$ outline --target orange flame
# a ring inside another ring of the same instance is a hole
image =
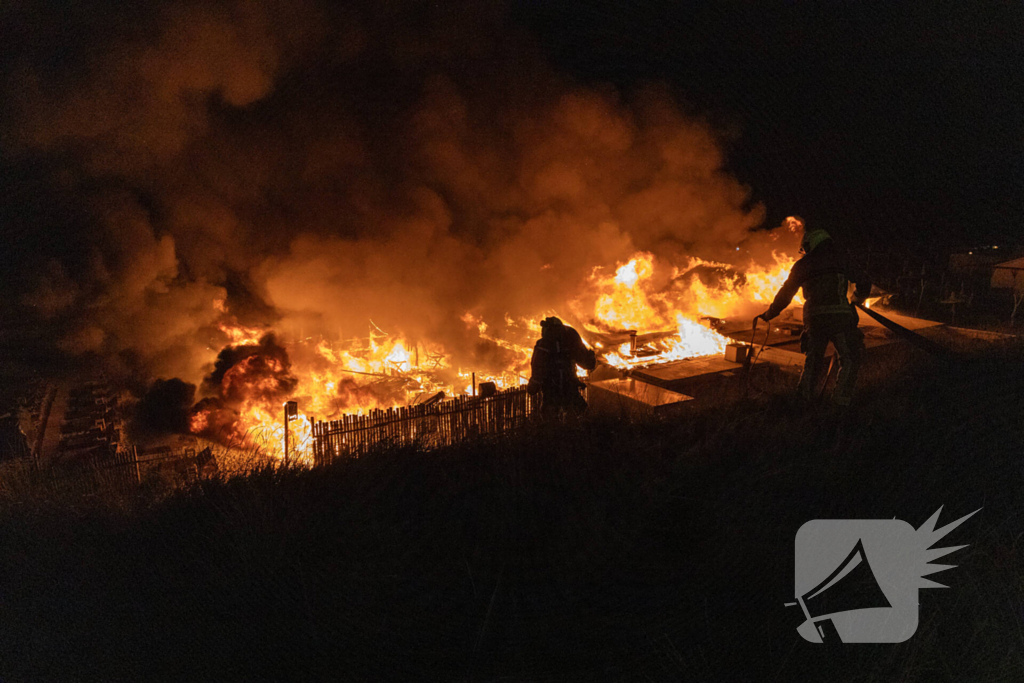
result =
[[[632,356],[629,342],[607,349],[599,341],[593,344],[605,363],[620,368],[723,353],[729,339],[701,322],[702,318],[752,317],[765,309],[788,275],[795,259],[775,254],[771,266],[749,265],[742,273],[730,265],[693,258],[675,266],[658,262],[652,254],[641,251],[609,272],[597,267],[576,299],[569,303],[568,311],[581,321],[583,334],[634,331],[665,334],[643,345],[642,353]],[[443,392],[448,396],[473,392],[472,371],[463,367],[440,345],[372,331],[367,337],[332,342],[325,339],[304,339],[287,346],[293,376],[298,380],[290,396],[300,404],[300,415],[289,423],[289,460],[302,463],[311,461],[311,416],[332,420],[346,413],[360,413],[408,404],[422,395]],[[504,350],[508,366],[500,372],[475,372],[476,383],[493,382],[501,389],[527,383],[532,346],[540,331],[539,320],[554,310],[530,317],[488,321],[469,311],[461,317],[469,333]],[[234,437],[279,458],[284,456],[284,417],[282,407],[255,400],[245,401],[238,411]],[[241,325],[227,314],[219,327],[233,345],[256,344],[266,330]],[[192,417],[192,431],[201,432],[211,425],[208,411],[198,411]],[[223,381],[229,384],[237,379],[228,370]],[[274,358],[265,363],[274,371]],[[222,301],[214,304],[226,314]]]
[[[724,318],[757,314],[764,310],[787,278],[795,260],[773,254],[774,263],[769,268],[752,264],[742,273],[725,264],[692,258],[681,268],[659,268],[652,254],[644,252],[635,255],[627,262],[618,266],[613,275],[606,276],[597,268],[591,277],[589,294],[594,300],[588,328],[591,332],[629,330],[655,332],[673,330],[674,334],[652,343],[643,355],[632,358],[629,343],[604,353],[605,362],[620,368],[723,353],[729,339],[699,322],[703,318]],[[586,294],[575,302],[575,311],[582,317],[586,317]],[[701,269],[714,275],[709,284],[699,275]]]

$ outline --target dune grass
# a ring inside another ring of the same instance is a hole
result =
[[[531,427],[506,437],[430,452],[415,448],[387,450],[314,470],[266,467],[245,476],[203,481],[182,490],[141,490],[113,499],[92,497],[58,500],[6,496],[0,502],[0,672],[5,680],[391,680],[511,681],[848,680],[865,681],[1020,680],[1024,672],[1024,503],[1019,492],[1024,473],[1024,378],[1015,351],[955,367],[939,366],[910,352],[867,370],[851,413],[796,409],[786,395],[789,380],[776,378],[744,400],[662,419],[592,419]],[[793,538],[800,525],[813,518],[901,518],[917,527],[942,505],[941,523],[984,508],[946,540],[971,545],[948,558],[959,567],[935,578],[951,588],[922,590],[919,632],[903,645],[848,646],[837,651],[805,643],[795,631],[802,617],[782,604],[793,599]]]

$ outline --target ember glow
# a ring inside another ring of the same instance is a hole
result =
[[[653,354],[638,357],[631,354],[630,344],[626,343],[620,346],[617,351],[609,353],[604,356],[605,361],[615,367],[624,369],[637,366],[718,354],[724,352],[728,339],[717,332],[697,322],[686,318],[681,314],[677,314],[677,331],[674,336],[670,336],[656,342]]]
[[[730,139],[701,117],[688,115],[664,85],[589,87],[565,78],[516,32],[501,3],[411,4],[385,13],[338,10],[330,3],[269,3],[255,0],[238,13],[200,2],[145,13],[147,21],[120,23],[116,31],[91,17],[79,27],[95,40],[55,45],[54,57],[29,40],[5,83],[32,83],[12,100],[11,123],[4,128],[31,178],[19,196],[54,197],[60,216],[12,208],[23,234],[38,234],[13,280],[37,355],[92,363],[141,396],[159,380],[173,378],[196,388],[191,430],[224,443],[280,451],[284,401],[298,402],[302,422],[470,393],[484,381],[506,388],[525,384],[540,319],[554,314],[576,328],[606,363],[622,368],[719,352],[724,341],[705,318],[752,317],[763,310],[793,261],[770,253],[797,254],[799,235],[767,225],[767,209],[728,169]],[[452,40],[429,27],[449,25],[456,16],[473,40]],[[624,351],[631,329],[644,339]],[[324,27],[348,27],[342,40]]]
[[[725,264],[691,258],[681,267],[661,268],[666,271],[659,276],[655,258],[651,253],[641,253],[617,267],[613,275],[605,276],[597,269],[591,277],[591,284],[597,293],[593,315],[587,328],[592,332],[614,331],[667,332],[661,338],[649,344],[643,354],[634,355],[628,342],[606,352],[603,357],[608,364],[621,368],[717,354],[724,351],[728,339],[701,322],[709,318],[721,319],[759,313],[767,306],[788,275],[795,260],[774,254],[774,266],[762,268],[752,264],[742,273]],[[803,303],[798,296],[795,303]]]
[[[229,346],[252,345],[258,344],[260,340],[269,330],[266,326],[249,326],[240,324],[237,318],[229,312],[225,300],[218,298],[213,301],[213,308],[221,316],[215,325],[226,339]]]
[[[283,457],[283,402],[294,399],[300,406],[299,418],[290,422],[290,460],[304,462],[311,460],[311,418],[324,419],[413,404],[441,393],[447,397],[473,393],[474,383],[493,382],[499,389],[522,385],[529,380],[532,346],[540,333],[539,320],[560,311],[538,311],[536,316],[489,321],[470,311],[459,318],[468,333],[506,353],[507,364],[498,371],[475,371],[470,362],[436,342],[409,339],[400,332],[384,330],[370,323],[366,336],[332,340],[323,336],[302,338],[279,345],[259,327],[238,325],[220,301],[214,303],[225,317],[218,327],[232,343],[219,355],[217,371],[207,378],[207,391],[216,395],[197,404],[192,417],[192,431],[236,446],[254,448],[278,457]],[[776,255],[772,267],[749,266],[743,273],[725,264],[690,258],[678,266],[663,262],[648,252],[640,252],[611,268],[595,268],[581,285],[579,294],[566,304],[564,318],[577,325],[603,363],[621,369],[723,353],[728,339],[710,327],[706,319],[745,316],[762,311],[787,276],[794,260]],[[608,346],[600,339],[635,331],[649,336],[641,349],[634,349],[629,342]]]

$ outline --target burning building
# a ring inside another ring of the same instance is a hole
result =
[[[206,377],[201,391],[208,396],[194,406],[191,424],[193,432],[230,443],[260,445],[276,450],[284,437],[279,408],[285,400],[296,400],[301,407],[297,444],[309,436],[309,418],[333,420],[345,415],[417,404],[426,399],[475,395],[477,383],[492,383],[498,390],[524,385],[528,380],[532,343],[539,334],[539,319],[552,312],[573,321],[597,352],[603,365],[618,372],[657,366],[673,361],[722,355],[731,340],[713,328],[720,316],[749,319],[753,311],[763,309],[786,276],[791,262],[776,253],[772,264],[761,267],[751,263],[746,273],[724,264],[688,257],[678,266],[661,262],[652,253],[640,253],[610,268],[596,267],[579,283],[578,293],[560,308],[539,311],[534,316],[516,319],[509,315],[492,322],[469,310],[457,318],[475,344],[466,355],[446,348],[443,342],[414,340],[369,323],[364,336],[331,338],[321,333],[294,336],[282,345],[272,335],[229,325],[223,332],[234,342],[220,351],[213,372]]]
[[[106,375],[143,393],[157,380],[177,379],[198,389],[186,421],[192,432],[230,443],[277,444],[282,402],[296,400],[304,414],[322,419],[471,393],[474,380],[508,388],[526,383],[530,349],[545,315],[558,315],[578,328],[606,365],[620,370],[721,353],[729,340],[711,323],[728,317],[752,319],[783,281],[796,253],[798,236],[764,229],[766,211],[726,169],[727,139],[705,120],[684,113],[668,90],[654,84],[627,92],[575,84],[547,66],[499,5],[398,3],[383,13],[375,5],[225,1],[203,4],[154,2],[111,24],[82,9],[53,22],[78,36],[70,45],[59,31],[20,36],[9,47],[22,58],[3,63],[8,124],[0,130],[13,178],[3,218],[17,234],[2,295],[18,305],[17,335],[42,360],[104,368]]]

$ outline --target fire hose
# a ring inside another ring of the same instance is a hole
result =
[[[868,308],[861,303],[856,303],[855,306],[898,336],[925,352],[946,360],[954,360],[960,358],[955,352],[903,326]],[[756,331],[758,318],[754,318],[753,324],[751,346],[751,352],[755,344]],[[767,334],[756,357],[750,362],[751,366],[760,355],[769,340]],[[770,325],[767,330],[770,332]]]
[[[760,349],[755,356],[753,352],[755,344],[756,338],[757,325],[759,317],[754,317],[752,327],[752,334],[750,348],[744,358],[744,397],[748,395],[749,391],[751,371],[752,367],[757,361],[767,344],[770,334],[771,326],[767,325],[765,337]]]
[[[921,335],[906,328],[874,311],[860,303],[856,303],[855,306],[895,334],[923,351],[945,360],[955,360],[959,358],[957,353]]]
[[[761,348],[755,356],[751,357],[755,344],[757,325],[759,317],[755,317],[753,321],[752,330],[752,337],[750,345],[750,350],[746,358],[748,368],[756,363],[768,342],[771,329],[770,323],[767,327],[766,330],[765,338],[761,345]]]
[[[951,361],[960,359],[960,355],[953,351],[903,326],[868,308],[861,303],[854,303],[856,307],[901,338],[918,348],[932,355],[944,360]],[[758,317],[753,319],[750,349],[745,361],[748,386],[750,369],[757,361],[768,342],[771,328],[768,324],[765,337],[757,354],[753,356],[753,350],[755,346]],[[835,356],[832,356],[825,374],[825,383],[822,387],[822,394],[827,386],[828,378],[835,364]]]

